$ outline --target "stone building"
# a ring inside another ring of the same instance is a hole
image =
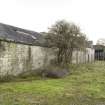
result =
[[[53,60],[54,56],[50,51],[48,52],[50,53],[45,53],[45,50],[50,50],[50,48],[47,47],[47,44],[44,38],[41,34],[36,32],[23,29],[15,27],[9,25],[1,24],[0,22],[0,75],[17,75],[22,72],[30,70],[35,70],[41,68],[42,68],[46,65],[48,65],[52,58]],[[73,58],[73,62],[75,63],[79,63],[90,62],[94,61],[94,55],[93,57],[94,52],[92,47],[86,49],[86,52],[77,51],[74,51]]]
[[[46,47],[46,46],[44,38],[39,33],[22,29],[15,27],[3,24],[0,24],[0,75],[4,75],[9,74],[17,75],[22,72],[25,71],[31,70],[35,70],[39,68],[43,67],[44,63],[45,65],[45,60],[47,59],[46,54],[43,50],[44,49],[45,51]]]

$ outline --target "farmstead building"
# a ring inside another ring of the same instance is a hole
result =
[[[47,44],[42,34],[36,32],[23,29],[19,28],[4,24],[0,23],[0,75],[17,75],[25,71],[32,70],[36,70],[40,68],[42,68],[46,65],[48,65],[53,57],[52,52],[48,51],[50,52],[46,54],[44,50],[48,50],[51,49],[47,47]],[[94,60],[94,50],[91,43],[91,45],[86,48],[86,51],[82,51],[76,50],[73,52],[72,63],[80,63],[93,62]]]

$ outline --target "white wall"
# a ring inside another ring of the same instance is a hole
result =
[[[90,48],[86,48],[86,50],[85,51],[75,50],[73,51],[72,62],[73,63],[81,63],[94,62],[94,49]]]
[[[42,68],[50,63],[50,62],[54,57],[52,50],[49,49],[51,48],[45,48],[37,46],[31,46],[19,44],[5,42],[1,41],[0,44],[0,75],[8,75],[6,74],[18,75],[20,73],[24,71],[32,70],[36,70],[37,69]],[[94,60],[94,49],[88,48],[87,47],[86,52],[80,51],[75,50],[73,53],[73,57],[72,62],[75,63],[80,63],[93,62]]]
[[[43,48],[38,46],[30,46],[19,44],[4,42],[0,42],[0,75],[4,75],[9,74],[17,75],[22,72],[25,71],[31,70],[35,70],[43,67],[44,65],[49,63],[49,59],[51,59],[51,56],[48,60],[46,53],[43,51],[47,48]]]

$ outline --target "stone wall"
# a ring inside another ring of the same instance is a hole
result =
[[[48,56],[47,54],[49,53],[45,53],[44,49],[45,50],[47,49],[48,51],[48,48],[44,48],[37,46],[31,46],[19,44],[5,42],[1,41],[0,44],[0,75],[6,75],[10,74],[17,75],[22,72],[25,71],[31,70],[35,70],[43,67],[44,66],[46,65],[44,64],[48,64],[50,59],[52,58],[50,56],[49,59],[47,58]],[[51,55],[50,51],[49,54]]]
[[[83,63],[94,62],[94,52],[95,54],[94,49],[90,48],[86,48],[86,50],[85,51],[81,51],[76,49],[74,52],[73,50],[72,63],[78,63],[76,64],[80,63]]]
[[[0,75],[17,75],[22,72],[30,70],[36,70],[44,67],[50,63],[50,62],[54,57],[52,50],[49,48],[42,47],[36,46],[31,46],[20,44],[11,43],[0,41]],[[90,62],[94,61],[94,50],[90,48],[88,48],[87,47],[86,52],[80,51],[75,50],[73,53],[73,57],[72,62],[75,63],[81,63]]]

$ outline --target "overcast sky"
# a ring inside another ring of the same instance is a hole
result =
[[[82,31],[86,33],[89,39],[94,41],[94,43],[100,38],[105,38],[105,0],[0,0],[0,22],[3,23],[12,25],[23,28],[33,30],[39,32],[47,31],[48,27],[49,27],[56,22],[55,21],[64,19],[70,22],[73,22],[80,26]]]

